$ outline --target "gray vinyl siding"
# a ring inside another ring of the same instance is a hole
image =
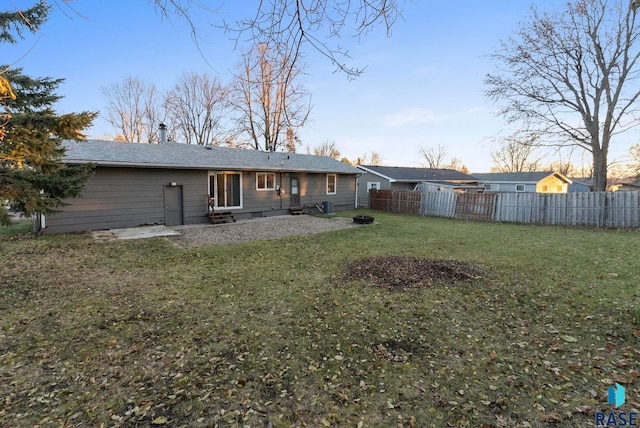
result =
[[[355,205],[355,189],[356,175],[343,175],[337,174],[336,190],[336,194],[327,194],[327,174],[298,174],[300,178],[301,192],[301,204],[308,206],[312,206],[327,201],[333,202],[335,210],[353,209]]]
[[[485,188],[485,191],[490,192],[516,192],[519,185],[524,185],[524,193],[536,193],[536,183],[529,183],[519,182],[515,183],[503,182],[492,182],[486,181],[482,184],[492,186],[488,189]]]
[[[380,187],[379,190],[386,190],[391,189],[391,184],[389,180],[374,174],[368,173],[370,172],[366,172],[358,178],[357,195],[358,193],[358,207],[368,207],[368,184],[366,183],[373,182],[380,183]]]
[[[97,166],[94,175],[88,181],[81,198],[66,200],[67,205],[60,208],[60,212],[46,216],[46,233],[56,233],[131,227],[152,224],[165,224],[164,190],[167,185],[174,183],[182,188],[183,224],[200,224],[209,222],[207,215],[207,200],[209,189],[209,175],[219,171],[117,167],[105,167]],[[284,191],[279,196],[277,190],[256,190],[256,172],[238,171],[223,171],[241,174],[242,196],[242,208],[228,208],[237,219],[286,214],[291,204],[290,173],[276,171],[276,182]],[[353,209],[356,174],[337,174],[336,195],[326,195],[326,173],[296,173],[300,181],[301,205],[309,208],[326,201],[333,201],[335,210]]]
[[[326,195],[326,186],[327,174],[276,172],[276,185],[281,187],[282,191],[279,196],[277,190],[256,190],[256,172],[242,172],[242,208],[233,208],[229,209],[239,218],[268,216],[288,213],[288,209],[292,206],[291,199],[291,190],[290,179],[291,175],[295,175],[299,178],[300,194],[300,205],[311,209],[316,204],[320,204],[325,201],[333,202],[335,210],[353,209],[355,202],[355,175],[337,174],[336,193],[332,195]]]
[[[89,179],[83,193],[82,198],[66,200],[67,205],[61,208],[61,212],[46,216],[46,232],[54,233],[138,226],[148,224],[165,224],[164,200],[164,187],[173,182],[182,187],[183,203],[183,224],[203,223],[207,221],[206,213],[207,177],[206,171],[190,170],[97,167],[94,176]]]
[[[358,206],[363,207],[368,207],[368,187],[367,183],[372,182],[376,182],[380,183],[379,190],[391,190],[412,191],[418,182],[389,182],[391,181],[377,175],[366,172],[358,180]]]

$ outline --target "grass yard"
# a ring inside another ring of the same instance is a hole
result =
[[[0,427],[55,426],[135,426],[208,427],[217,426],[486,427],[593,426],[595,412],[614,410],[607,402],[607,388],[615,382],[625,385],[628,402],[618,410],[628,412],[640,408],[640,231],[611,231],[478,223],[364,212],[375,216],[376,224],[304,237],[184,250],[163,239],[95,243],[87,233],[33,238],[0,235]],[[386,256],[454,260],[476,267],[486,273],[463,281],[439,281],[410,288],[345,276],[348,267],[362,259]]]
[[[29,219],[20,219],[14,221],[10,226],[0,225],[0,236],[12,236],[24,234],[31,232],[33,229],[33,221]]]

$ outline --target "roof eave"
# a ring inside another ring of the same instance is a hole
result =
[[[385,175],[360,165],[357,165],[356,168],[358,168],[387,180],[391,183],[395,182],[399,181],[401,181]]]
[[[211,171],[215,170],[236,171],[258,171],[281,172],[311,173],[326,174],[356,175],[360,173],[357,171],[321,170],[298,168],[281,168],[267,167],[263,168],[257,167],[219,167],[203,165],[189,165],[167,164],[161,165],[150,163],[122,162],[86,160],[72,159],[64,159],[62,162],[66,164],[94,164],[98,166],[109,167],[143,168],[170,169],[205,170]]]

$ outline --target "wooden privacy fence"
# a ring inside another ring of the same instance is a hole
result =
[[[382,211],[407,214],[421,214],[421,192],[387,190],[379,190],[373,189],[369,191],[369,208]]]
[[[594,192],[555,194],[529,193],[484,193],[476,194],[441,192],[379,191],[371,190],[370,195],[370,208],[389,212],[419,214],[427,216],[435,216],[469,220],[557,225],[635,228],[640,228],[640,192]]]

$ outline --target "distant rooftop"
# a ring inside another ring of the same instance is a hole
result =
[[[555,174],[559,177],[565,180],[571,181],[562,175],[553,171],[541,171],[539,172],[519,172],[497,173],[474,173],[473,176],[483,181],[504,182],[513,182],[524,183],[528,182],[532,183],[536,183],[545,178]]]
[[[476,177],[451,169],[437,169],[410,167],[376,166],[357,165],[361,169],[391,180],[391,181],[406,182],[437,181],[477,181]]]

